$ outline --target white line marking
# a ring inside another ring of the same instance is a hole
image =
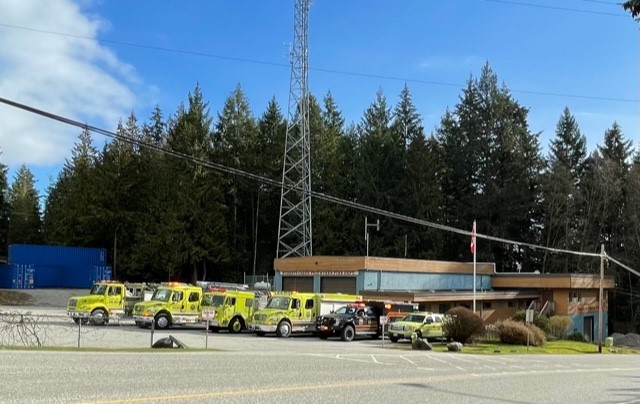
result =
[[[469,360],[459,357],[459,355],[452,354],[448,354],[447,357],[448,358],[457,360],[463,362],[472,363],[476,363],[476,361]]]
[[[378,361],[373,354],[371,356],[372,360],[376,363],[381,363],[379,362]]]
[[[444,364],[450,365],[450,363],[446,361],[439,359],[428,354],[423,355],[428,358]]]
[[[400,358],[401,358],[415,366],[416,364],[416,363],[401,355]]]

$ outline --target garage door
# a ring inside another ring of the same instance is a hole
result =
[[[313,292],[313,277],[283,277],[282,286],[282,290],[285,291],[312,292]]]
[[[356,294],[356,277],[323,277],[321,280],[321,291],[325,293],[335,293]]]

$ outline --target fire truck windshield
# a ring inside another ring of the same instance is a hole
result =
[[[91,295],[103,295],[105,292],[108,286],[106,285],[99,284],[95,284],[92,288],[90,292]]]
[[[266,307],[267,308],[272,308],[284,310],[288,309],[289,305],[290,298],[286,297],[273,297],[268,303]]]
[[[161,301],[165,302],[170,300],[171,294],[171,290],[169,289],[157,289],[154,293],[151,299],[152,300],[157,301]]]
[[[219,307],[223,305],[224,301],[224,296],[220,295],[206,295],[203,297],[202,304],[204,306]]]
[[[347,306],[342,306],[335,311],[336,314],[351,314],[355,313],[356,309],[355,307]]]

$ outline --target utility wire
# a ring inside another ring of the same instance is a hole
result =
[[[625,14],[619,13],[606,12],[572,8],[545,5],[533,3],[529,3],[517,1],[507,0],[485,0],[485,1],[493,3],[507,4],[512,5],[532,7],[537,8],[558,10],[559,11],[576,12],[590,14],[604,15],[616,17],[623,17],[628,18],[629,16]],[[612,4],[611,2],[606,4]]]
[[[45,34],[94,41],[102,43],[145,49],[156,51],[172,53],[245,63],[276,67],[290,68],[289,64],[215,54],[199,51],[194,51],[137,43],[104,39],[99,39],[91,37],[15,25],[10,24],[0,23],[0,27],[40,33]],[[389,75],[384,75],[372,73],[366,73],[319,67],[309,67],[309,70],[326,73],[347,76],[421,84],[461,88],[466,87],[466,84],[428,80]],[[586,99],[604,101],[627,103],[640,103],[640,100],[628,98],[599,96],[580,94],[561,93],[540,91],[521,89],[509,89],[510,92],[517,93],[564,98]]]
[[[299,192],[307,192],[300,187],[291,186],[282,182],[210,161],[205,160],[183,153],[172,150],[113,132],[77,121],[4,98],[0,98],[0,102],[44,117],[115,139],[163,153],[170,156],[183,159],[206,168],[249,179],[278,188],[286,187],[287,189]],[[309,195],[315,198],[347,207],[382,216],[406,222],[454,233],[467,236],[471,236],[473,232],[399,214],[343,199],[315,191],[308,191]],[[602,254],[559,249],[521,242],[479,233],[475,233],[476,238],[514,245],[549,251],[556,253],[564,253],[573,255],[599,258]],[[622,268],[629,269],[626,265]],[[639,276],[637,272],[630,270]]]

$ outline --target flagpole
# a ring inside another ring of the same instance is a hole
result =
[[[476,231],[476,222],[474,219],[473,226],[473,280],[473,312],[476,313],[476,250],[477,252],[476,237],[475,235]]]

